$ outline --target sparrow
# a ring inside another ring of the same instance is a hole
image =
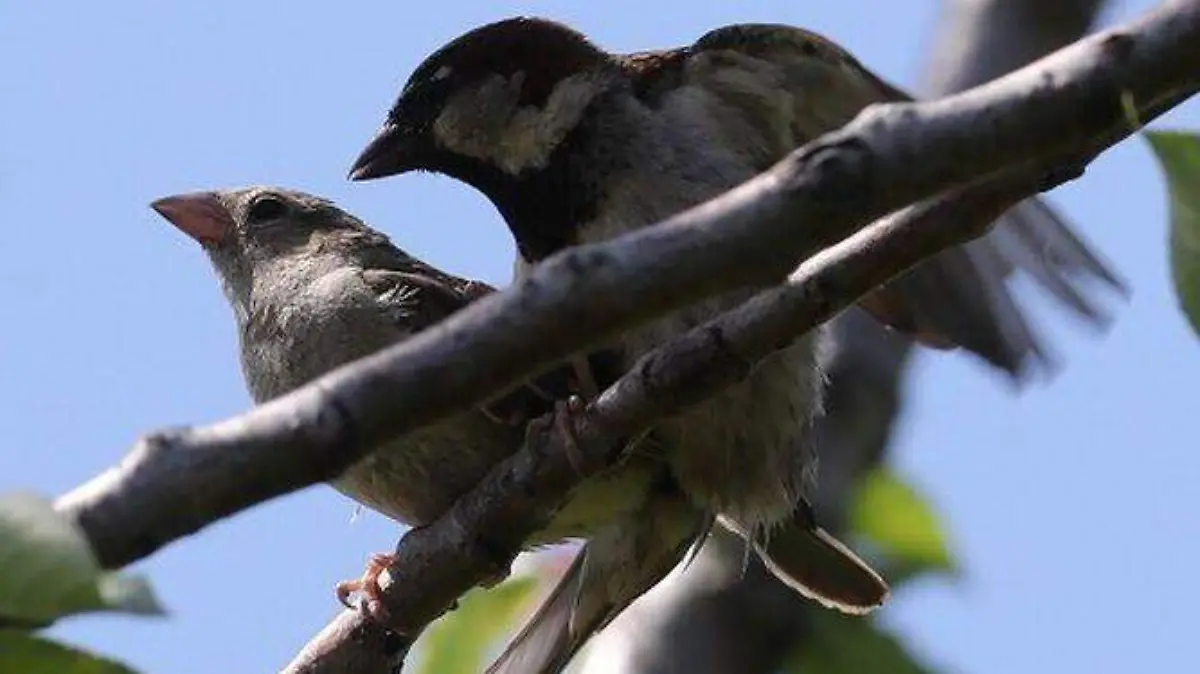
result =
[[[387,115],[386,121],[353,164],[351,180],[367,180],[414,171],[436,172],[458,179],[483,193],[498,210],[517,243],[516,274],[567,247],[607,240],[654,223],[718,195],[772,166],[795,148],[846,123],[869,104],[911,98],[866,69],[846,51],[816,33],[784,25],[746,24],[717,28],[686,47],[626,54],[607,53],[574,29],[547,19],[516,17],[476,28],[438,49],[414,70]],[[769,546],[772,527],[797,520],[815,478],[814,423],[822,410],[824,329],[816,329],[764,360],[743,382],[660,425],[674,477],[698,507],[713,512]],[[1098,314],[1069,281],[1075,275],[1091,275],[1119,287],[1118,279],[1041,201],[1022,206],[1015,220],[988,248],[951,250],[865,297],[858,305],[883,322],[937,348],[963,346],[1016,376],[1042,351],[1022,315],[1003,289],[1005,276],[1022,267],[1084,315]],[[613,347],[626,369],[651,348],[747,300],[756,290],[741,290],[699,303],[623,335]],[[784,555],[798,566],[777,565],[772,569],[792,587],[804,587],[804,555]]]
[[[342,365],[419,333],[494,289],[482,283],[453,276],[407,254],[385,236],[323,198],[281,188],[251,187],[164,197],[151,207],[203,247],[214,267],[238,325],[242,369],[253,400],[260,403],[283,394]],[[491,671],[557,672],[588,639],[669,572],[708,531],[712,518],[693,504],[672,477],[653,432],[627,450],[620,464],[582,482],[547,526],[526,543],[530,549],[569,538],[589,539],[546,603]],[[332,482],[336,489],[367,507],[408,525],[421,527],[437,517],[499,461],[523,447],[522,422],[548,412],[577,386],[571,369],[560,367],[476,409],[418,430],[379,447]],[[773,552],[785,559],[797,545],[813,565],[811,581],[817,599],[848,612],[866,612],[882,603],[888,588],[874,571],[808,516],[793,527],[784,527]],[[368,595],[370,612],[383,612],[374,577],[392,561],[389,555],[374,555],[362,579],[339,585],[340,598],[357,589]],[[772,549],[759,551],[769,562]]]
[[[252,398],[258,404],[284,394],[336,368],[419,333],[494,289],[482,283],[450,275],[404,252],[383,235],[323,198],[280,188],[254,187],[171,196],[154,201],[152,208],[204,247],[234,313],[239,335],[242,372]],[[474,409],[403,436],[377,448],[330,483],[334,488],[365,506],[409,526],[423,526],[438,517],[498,463],[521,448],[525,437],[524,422],[552,411],[555,402],[571,396],[570,372],[558,369]],[[530,548],[601,531],[626,512],[642,515],[651,496],[668,499],[674,488],[651,452],[632,451],[626,462],[583,483],[550,521],[529,543]],[[374,555],[362,582],[345,583],[338,589],[343,602],[350,591],[362,590],[378,602],[373,577],[391,561],[388,555]]]

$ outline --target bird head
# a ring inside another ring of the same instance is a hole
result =
[[[419,170],[439,172],[472,184],[486,193],[489,174],[511,176],[546,168],[555,149],[578,123],[588,105],[604,89],[604,80],[619,71],[612,57],[571,28],[546,19],[519,17],[484,25],[453,40],[429,56],[413,72],[387,115],[386,121],[355,162],[350,173],[351,180],[367,180]]]
[[[336,263],[367,245],[387,244],[386,238],[328,200],[300,192],[274,187],[256,186],[247,188],[196,192],[165,197],[152,202],[151,207],[185,234],[200,243],[211,260],[231,301],[236,305],[247,302],[256,276],[263,277],[268,269],[288,269],[301,273],[327,259]]]

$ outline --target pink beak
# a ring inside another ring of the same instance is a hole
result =
[[[213,245],[221,243],[233,230],[235,225],[228,211],[214,192],[196,192],[165,197],[152,202],[150,206],[179,229],[202,245]]]

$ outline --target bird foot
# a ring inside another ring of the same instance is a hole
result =
[[[530,421],[527,430],[527,435],[531,433],[545,433],[552,429],[558,432],[562,437],[567,458],[572,467],[581,475],[584,471],[584,457],[580,447],[574,421],[577,416],[585,409],[586,405],[579,396],[573,395],[566,400],[555,400],[553,411],[549,414]]]
[[[387,625],[390,615],[382,599],[382,590],[379,584],[379,575],[398,559],[395,554],[377,553],[370,556],[363,574],[359,579],[339,582],[334,590],[340,603],[348,608],[353,609],[357,607],[349,601],[354,594],[362,594],[363,600],[357,606],[379,624]]]

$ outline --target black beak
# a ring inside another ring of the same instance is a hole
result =
[[[362,181],[400,174],[419,168],[422,160],[424,143],[419,134],[407,133],[399,126],[388,123],[381,128],[355,161],[349,173],[349,179],[353,181]]]

